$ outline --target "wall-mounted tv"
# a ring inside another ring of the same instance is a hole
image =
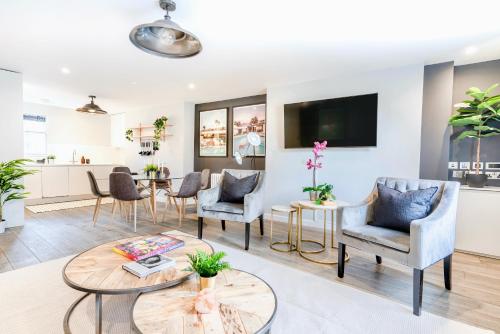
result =
[[[328,140],[328,147],[364,147],[377,146],[377,116],[378,94],[371,94],[330,99],[289,104],[285,104],[284,109],[285,148],[298,148],[311,147],[314,141]]]

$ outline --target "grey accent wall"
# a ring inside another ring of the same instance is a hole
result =
[[[251,167],[250,158],[243,159],[243,163],[241,166],[236,163],[232,154],[233,150],[232,141],[233,108],[236,107],[257,104],[267,104],[267,99],[266,95],[259,95],[255,96],[234,99],[207,103],[199,104],[195,105],[195,117],[194,150],[194,170],[199,171],[206,168],[210,169],[212,173],[219,173],[223,168],[246,169],[250,169]],[[200,111],[214,110],[224,108],[228,109],[228,137],[227,157],[199,157],[199,146],[200,142],[199,137],[199,121]],[[256,169],[261,170],[265,170],[265,157],[255,157]]]
[[[484,62],[460,66],[456,66],[454,70],[453,104],[459,103],[467,98],[465,91],[469,88],[473,86],[485,89],[495,83],[500,83],[500,60]],[[468,162],[475,161],[475,141],[472,139],[466,139],[460,142],[451,141],[449,160],[456,162]],[[481,139],[481,154],[480,158],[482,162],[500,162],[500,136],[485,138]],[[489,178],[488,185],[495,186],[500,186],[500,176],[495,179]],[[450,169],[449,174],[450,179],[463,181],[463,179],[453,177],[453,171]],[[499,170],[487,170],[483,169],[483,172],[500,172]],[[500,87],[492,93],[495,94],[500,94]]]
[[[420,178],[429,179],[447,180],[448,176],[448,166],[449,146],[450,128],[448,125],[448,119],[452,113],[452,104],[454,80],[454,66],[453,62],[447,62],[445,63],[430,65],[424,67],[424,79],[422,121],[421,147],[420,160]]]

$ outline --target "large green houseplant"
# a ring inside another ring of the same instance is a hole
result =
[[[25,169],[24,164],[31,160],[21,159],[4,162],[0,162],[0,233],[3,233],[5,229],[4,211],[3,211],[5,204],[11,201],[25,198],[27,194],[24,190],[25,189],[23,184],[19,182],[23,177],[34,173],[36,171]]]
[[[467,176],[467,183],[473,187],[483,187],[487,181],[487,175],[480,172],[480,161],[481,139],[484,138],[500,135],[500,95],[489,96],[499,86],[496,83],[484,91],[476,87],[469,88],[465,93],[472,98],[464,101],[456,106],[457,108],[456,112],[449,120],[449,124],[456,128],[457,138],[455,139],[459,141],[468,138],[474,138],[476,142],[476,157],[475,174],[469,173]]]

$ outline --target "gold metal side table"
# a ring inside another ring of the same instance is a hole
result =
[[[276,251],[283,252],[291,252],[296,250],[296,248],[298,237],[298,228],[296,228],[296,240],[295,245],[292,239],[293,229],[293,216],[295,212],[296,214],[297,209],[286,205],[276,205],[271,207],[271,213],[270,236],[270,248]],[[288,236],[287,241],[273,241],[273,231],[274,213],[277,212],[288,213]],[[275,246],[278,245],[287,245],[289,249],[281,249]]]
[[[297,230],[298,234],[297,241],[297,246],[296,248],[300,256],[309,261],[321,264],[334,265],[338,263],[338,260],[330,261],[323,261],[314,259],[305,254],[316,254],[325,252],[327,247],[326,232],[327,217],[328,211],[331,213],[331,249],[337,249],[334,243],[335,212],[339,206],[347,204],[343,202],[331,202],[331,204],[319,205],[312,201],[306,200],[301,201],[292,202],[292,206],[297,208]],[[303,210],[319,211],[323,211],[323,241],[307,240],[303,238]],[[313,243],[322,247],[318,250],[304,250],[302,246],[303,242]],[[345,261],[349,261],[349,255],[346,253]]]

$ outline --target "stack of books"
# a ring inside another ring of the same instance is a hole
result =
[[[123,265],[123,269],[141,278],[175,265],[175,260],[169,258],[163,254],[174,249],[184,246],[184,241],[181,240],[168,235],[159,235],[140,240],[124,243],[113,247],[113,251],[135,262],[130,262]]]

